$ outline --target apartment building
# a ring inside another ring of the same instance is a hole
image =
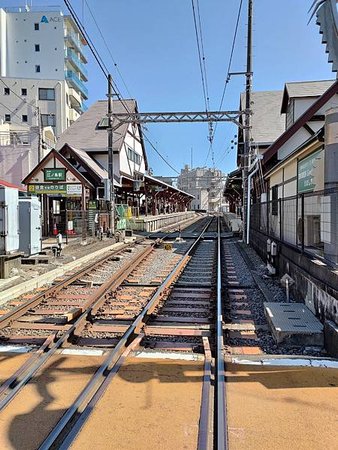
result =
[[[18,185],[49,149],[49,143],[55,141],[86,109],[84,102],[89,97],[85,83],[87,79],[86,59],[84,49],[86,44],[85,40],[71,17],[64,15],[58,7],[34,9],[25,8],[0,8],[0,158],[6,160],[11,151],[10,146],[14,141],[13,152],[19,155],[23,172],[12,168],[10,162],[0,166],[0,177]],[[31,135],[22,145],[18,135]],[[47,127],[49,140],[41,137]],[[34,141],[38,144],[32,147],[26,141]],[[36,140],[37,130],[41,138]],[[7,144],[4,150],[1,141]],[[50,136],[52,131],[54,138]]]
[[[194,196],[190,207],[194,210],[206,210],[210,212],[219,211],[223,200],[222,194],[223,188],[223,175],[220,170],[213,168],[196,168],[190,169],[188,165],[185,165],[178,177],[178,188]]]

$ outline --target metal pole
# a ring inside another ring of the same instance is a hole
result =
[[[41,161],[42,157],[42,133],[41,120],[40,111],[40,107],[37,107],[37,111],[38,133],[38,163]]]
[[[115,219],[114,184],[113,147],[113,122],[112,115],[113,105],[112,96],[113,98],[112,89],[112,78],[110,74],[108,76],[108,95],[107,93],[108,101],[108,130],[107,128],[108,134],[108,174],[110,182],[110,189],[109,202],[110,206],[109,227],[113,236],[115,232]]]
[[[243,241],[246,242],[247,229],[248,225],[247,218],[247,205],[248,197],[247,193],[249,188],[248,183],[248,171],[250,148],[250,135],[251,117],[250,113],[251,101],[252,75],[252,22],[253,4],[253,0],[248,0],[248,17],[247,40],[247,55],[246,78],[246,96],[245,119],[243,161],[243,169],[242,173],[243,181],[243,211],[242,215],[243,221]]]

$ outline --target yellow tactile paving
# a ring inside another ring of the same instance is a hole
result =
[[[338,369],[304,368],[293,368],[227,364],[227,393],[229,437],[230,450],[323,450],[338,449]]]
[[[162,450],[193,450],[197,449],[198,428],[202,387],[203,362],[168,361],[149,360],[133,358],[124,366],[112,381],[107,391],[100,401],[72,447],[72,450],[91,450],[95,449],[106,450],[110,449],[147,450],[151,449]]]

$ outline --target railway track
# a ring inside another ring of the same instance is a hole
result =
[[[263,300],[271,300],[271,289],[258,274],[255,264],[236,239],[224,239],[226,233],[219,218],[213,217],[189,225],[183,234],[188,237],[182,239],[179,232],[154,235],[166,239],[165,245],[157,240],[140,242],[134,249],[126,248],[75,274],[70,275],[47,290],[33,297],[0,319],[0,330],[3,342],[34,344],[37,349],[0,387],[0,422],[15,397],[24,399],[27,388],[49,374],[49,365],[58,364],[57,356],[66,350],[75,356],[81,352],[102,352],[95,370],[73,394],[73,400],[51,420],[37,440],[39,444],[31,448],[48,449],[87,448],[84,443],[96,436],[96,427],[105,420],[108,398],[109,404],[119,397],[121,389],[130,389],[134,400],[138,398],[137,381],[154,368],[148,384],[157,380],[166,384],[173,367],[168,364],[164,370],[159,364],[169,358],[173,359],[181,381],[198,382],[199,389],[186,388],[194,391],[195,405],[195,421],[198,425],[197,430],[184,432],[184,439],[191,435],[191,443],[185,448],[211,449],[227,449],[229,442],[226,381],[225,374],[232,355],[260,355],[275,349],[262,312]],[[117,417],[101,431],[108,436],[108,443],[93,448],[137,448],[117,441],[118,429],[111,428]],[[126,400],[121,398],[117,408],[122,410]],[[142,420],[135,425],[135,440]],[[120,387],[123,379],[128,381],[128,387]],[[192,363],[177,363],[179,358]],[[127,418],[121,422],[124,427],[128,422]],[[140,364],[143,357],[146,365]],[[161,407],[168,409],[165,402]]]
[[[87,414],[86,406],[97,397],[110,378],[107,374],[114,374],[117,366],[136,344],[143,346],[143,342],[157,334],[148,331],[164,324],[174,329],[179,321],[182,326],[178,333],[182,338],[194,334],[204,339],[202,349],[209,350],[208,325],[213,313],[210,307],[214,274],[215,242],[202,242],[201,238],[213,221],[205,219],[193,226],[193,233],[200,235],[185,242],[172,243],[173,251],[156,248],[156,244],[142,243],[136,249],[124,248],[121,252],[102,259],[93,265],[56,282],[54,286],[38,294],[0,318],[0,335],[3,343],[35,345],[39,347],[25,363],[0,386],[0,411],[4,410],[17,395],[22,395],[26,384],[39,375],[43,367],[61,348],[102,347],[108,352],[108,356],[90,381],[40,448],[59,447],[59,434],[65,440],[64,432],[71,422],[73,435]],[[196,281],[196,274],[199,279],[197,288],[205,302],[197,306],[192,304],[183,307],[178,304],[180,294],[184,296]],[[171,343],[176,349],[180,348],[179,342],[173,342],[171,335]],[[163,304],[170,294],[168,306]],[[86,415],[78,414],[82,408]],[[163,339],[163,325],[160,330]],[[144,345],[152,346],[153,342]],[[77,418],[74,424],[74,413]],[[92,394],[88,400],[88,392]],[[194,316],[192,322],[190,314]]]

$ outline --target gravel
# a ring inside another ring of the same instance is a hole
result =
[[[226,293],[225,320],[236,324],[240,320],[244,319],[253,320],[255,325],[268,325],[264,313],[264,303],[266,299],[256,284],[246,263],[237,246],[238,239],[230,239],[223,242],[225,254],[230,253],[239,284],[239,286],[234,286],[233,289],[243,289],[243,298],[239,298],[236,303],[229,304],[228,297]],[[226,353],[231,353],[231,346],[237,347],[248,346],[260,347],[265,354],[288,355],[299,355],[322,356],[323,352],[319,349],[315,347],[295,347],[281,344],[277,345],[269,331],[257,330],[256,333],[258,340],[251,339],[233,338],[227,339],[225,349]],[[254,267],[254,271],[259,277],[271,294],[271,301],[278,302],[286,302],[285,290],[281,286],[277,280],[267,276],[265,264],[255,251],[250,247],[245,247],[245,251],[252,262]],[[235,313],[241,310],[250,310],[250,316]],[[224,275],[226,276],[227,271],[224,265]],[[225,292],[230,288],[225,285]],[[243,306],[237,303],[243,302]],[[292,297],[289,301],[293,302]]]

